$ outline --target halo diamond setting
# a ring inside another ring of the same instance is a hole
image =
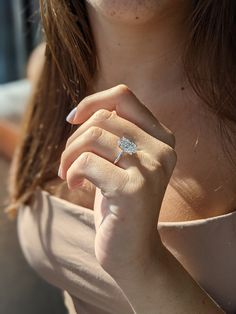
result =
[[[131,155],[135,153],[136,153],[136,149],[137,147],[135,143],[128,139],[123,136],[123,137],[118,140],[118,144],[121,149],[122,149],[119,153],[114,162],[115,165],[119,160],[124,152],[125,152]]]
[[[121,149],[125,152],[131,155],[134,153],[136,153],[136,148],[137,148],[136,144],[123,136],[122,138],[118,140],[118,144]]]

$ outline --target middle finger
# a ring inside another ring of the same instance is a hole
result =
[[[123,118],[118,116],[115,111],[109,111],[105,109],[101,109],[96,112],[76,130],[68,140],[66,146],[66,148],[71,145],[74,141],[76,139],[92,126],[96,126],[102,128],[107,131],[114,134],[120,138],[124,136],[132,139],[141,151],[143,151],[145,146],[145,151],[151,149],[156,141],[156,138],[147,133],[139,127],[133,123]]]
[[[70,144],[65,150],[62,154],[61,159],[60,172],[62,179],[65,179],[67,171],[77,158],[84,152],[92,152],[99,156],[104,158],[113,163],[119,152],[121,151],[117,144],[119,138],[115,135],[103,129],[96,126],[92,126],[87,130],[79,137]],[[142,159],[141,152],[137,151],[138,156],[130,158],[129,154],[126,155],[126,158],[121,158],[118,163],[119,166],[124,169],[129,169],[130,165],[134,166],[134,165],[138,166],[138,162],[139,158]]]

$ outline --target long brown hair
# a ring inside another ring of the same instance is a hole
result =
[[[85,95],[97,70],[97,56],[94,42],[84,1],[72,0],[41,0],[41,12],[46,40],[45,64],[32,101],[29,105],[22,124],[21,140],[13,160],[9,186],[10,194],[10,204],[6,210],[15,214],[17,209],[22,203],[27,205],[37,185],[43,188],[47,181],[56,177],[61,154],[64,148],[67,138],[76,130],[65,121],[65,117],[78,103]],[[219,119],[219,125],[233,145],[232,134],[227,126],[236,126],[235,87],[235,62],[236,49],[235,45],[236,5],[234,0],[194,0],[193,4],[192,13],[187,22],[190,27],[189,37],[186,44],[186,52],[183,57],[183,64],[190,84],[206,105]]]

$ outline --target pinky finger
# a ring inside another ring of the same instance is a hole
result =
[[[84,152],[74,161],[68,170],[66,176],[68,187],[72,190],[76,188],[84,178],[88,180],[101,190],[103,195],[107,198],[117,196],[121,192],[128,181],[129,176],[127,171],[117,166],[105,159],[91,152]]]

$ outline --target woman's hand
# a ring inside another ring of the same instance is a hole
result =
[[[96,232],[95,243],[95,255],[101,266],[113,277],[140,270],[151,261],[154,251],[162,250],[162,244],[157,229],[157,222],[162,201],[169,181],[176,163],[176,154],[174,150],[174,135],[159,122],[153,115],[136,97],[125,85],[119,85],[108,90],[94,94],[81,101],[77,108],[70,117],[70,122],[74,124],[82,124],[67,141],[66,147],[62,155],[59,175],[66,180],[70,189],[76,189],[84,178],[92,182],[96,187],[96,195],[94,205],[94,212]],[[124,153],[117,164],[113,163],[121,149],[118,146],[117,142],[122,135],[134,141],[137,146],[137,152],[132,155]]]

